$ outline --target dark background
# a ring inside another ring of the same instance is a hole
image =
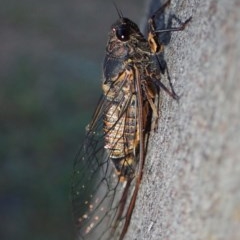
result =
[[[84,129],[90,118],[101,91],[101,67],[108,32],[112,23],[116,20],[117,14],[111,1],[55,0],[47,1],[21,0],[2,0],[0,6],[0,170],[0,239],[49,240],[73,239],[74,233],[71,213],[70,192],[70,182],[74,157],[83,137]],[[138,23],[144,14],[144,1],[135,0],[131,1],[115,1],[124,14]]]

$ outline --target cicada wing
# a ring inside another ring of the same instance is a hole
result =
[[[104,138],[105,134],[103,130],[103,122],[104,114],[112,105],[103,96],[100,101],[95,112],[92,122],[88,126],[84,142],[75,160],[72,188],[72,199],[74,220],[78,230],[78,239],[115,239],[114,236],[119,236],[121,221],[124,221],[124,209],[126,205],[126,195],[130,188],[130,182],[121,182],[118,177],[113,163],[109,157],[111,153],[110,151],[105,149],[105,143]],[[127,105],[123,107],[127,110]]]

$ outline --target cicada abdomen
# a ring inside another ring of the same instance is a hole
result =
[[[139,152],[140,131],[139,120],[146,129],[146,127],[149,111],[148,101],[143,101],[143,115],[141,119],[138,118],[138,105],[134,74],[134,68],[131,70],[131,66],[127,66],[128,70],[125,70],[118,76],[111,78],[111,82],[105,81],[103,84],[103,88],[107,103],[111,106],[104,113],[105,148],[109,155],[110,160],[113,162],[116,169],[116,172],[122,182],[123,181],[133,178],[135,174],[135,169],[137,164]]]
[[[79,239],[98,240],[123,239],[128,228],[142,176],[147,146],[148,135],[153,118],[158,118],[158,107],[156,103],[160,88],[177,100],[175,93],[168,90],[160,81],[161,73],[160,61],[158,60],[157,53],[162,50],[162,46],[157,41],[157,32],[154,25],[155,14],[150,20],[149,35],[148,40],[144,37],[135,23],[119,14],[119,19],[112,25],[107,45],[103,71],[103,81],[102,85],[103,93],[93,117],[92,121],[88,126],[85,140],[75,160],[72,190],[74,215],[74,219],[78,228]],[[188,21],[178,28],[167,29],[163,31],[175,31],[182,30]],[[162,12],[169,1],[157,12]]]

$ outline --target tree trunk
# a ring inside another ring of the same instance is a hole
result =
[[[207,1],[193,0],[172,1],[169,10],[184,21],[192,15],[192,19],[184,31],[171,33],[171,41],[165,48],[164,57],[167,63],[174,89],[180,97],[179,104],[163,91],[161,93],[161,106],[158,130],[151,135],[141,186],[129,229],[125,239],[184,240],[205,239],[218,240],[238,240],[240,235],[240,79],[238,73],[240,69],[240,2],[236,0],[211,0]],[[156,10],[159,6],[159,0],[151,0],[151,8]],[[163,76],[162,81],[167,85],[167,77]],[[174,20],[172,26],[179,25]]]

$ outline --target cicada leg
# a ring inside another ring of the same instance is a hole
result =
[[[192,18],[192,17],[188,18],[185,22],[182,23],[176,16],[172,16],[172,18],[176,19],[179,23],[180,21],[180,26],[176,27],[172,27],[163,29],[157,29],[156,27],[155,18],[163,13],[165,8],[169,6],[171,1],[172,0],[169,0],[159,8],[151,17],[148,22],[149,28],[148,41],[151,48],[152,54],[156,54],[156,58],[159,64],[159,68],[164,75],[166,69],[168,80],[170,85],[171,91],[158,79],[156,79],[155,83],[169,95],[174,99],[178,101],[180,97],[176,94],[172,85],[167,65],[164,59],[159,60],[158,54],[162,53],[163,52],[164,44],[162,44],[159,40],[158,35],[159,33],[176,31],[180,31],[184,30],[186,26]]]
[[[177,27],[168,28],[164,29],[156,29],[155,18],[163,13],[165,8],[169,6],[171,1],[172,0],[169,0],[159,8],[151,17],[148,22],[149,28],[148,41],[150,46],[153,53],[157,53],[163,51],[163,44],[160,43],[158,39],[158,35],[159,33],[176,31],[180,31],[184,30],[189,21],[193,18],[192,17],[188,18],[185,22],[179,24],[181,25]],[[173,18],[177,19],[176,17]]]

